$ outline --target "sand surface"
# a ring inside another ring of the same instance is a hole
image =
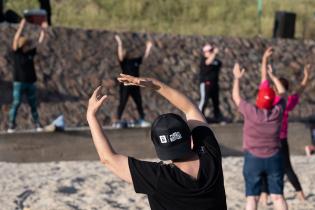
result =
[[[31,210],[95,210],[100,209],[104,210],[119,209],[149,209],[146,196],[134,193],[132,186],[118,179],[97,161],[75,161],[69,162],[30,163],[22,164],[0,162],[0,210],[30,209]],[[315,210],[315,157],[308,158],[300,156],[296,156],[291,158],[295,169],[300,179],[308,200],[304,202],[299,201],[295,196],[292,186],[286,181],[285,186],[285,196],[289,205],[289,209],[296,210]],[[244,209],[244,183],[242,173],[243,158],[228,157],[223,159],[223,163],[225,179],[225,186],[227,197],[228,209],[233,210]],[[264,210],[273,209],[272,202],[266,207],[259,208]]]

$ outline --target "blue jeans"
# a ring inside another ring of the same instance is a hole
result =
[[[35,124],[39,122],[39,118],[36,105],[36,87],[34,83],[14,82],[13,85],[13,101],[12,106],[9,113],[9,121],[10,125],[16,125],[16,119],[18,111],[19,108],[22,102],[22,98],[24,94],[27,96],[27,100],[29,105],[30,105],[32,117]]]
[[[284,181],[283,183],[284,173],[284,169],[283,164],[282,155],[279,150],[275,155],[267,158],[263,158],[257,157],[248,152],[245,153],[245,159],[243,171],[243,175],[245,180],[246,196],[259,196],[261,192],[262,178],[266,175],[268,186],[268,190],[270,194],[275,194],[282,195],[283,193]]]

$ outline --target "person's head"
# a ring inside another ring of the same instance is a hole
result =
[[[282,77],[280,77],[279,80],[280,81],[282,85],[285,89],[287,92],[289,89],[289,82],[286,78]]]
[[[209,44],[206,44],[203,48],[202,50],[203,52],[204,57],[208,57],[212,54],[214,53],[215,47]]]
[[[275,92],[272,88],[268,87],[267,87],[259,90],[256,100],[256,106],[260,109],[271,109],[273,107],[275,98]]]
[[[162,160],[183,160],[191,157],[196,154],[192,151],[191,140],[191,133],[189,127],[185,121],[178,115],[173,113],[167,113],[169,114],[164,114],[157,117],[153,123],[151,129],[151,139],[154,145],[156,152],[157,156]]]
[[[19,36],[18,43],[18,49],[20,49],[25,50],[30,48],[32,44],[32,41],[29,39],[23,36],[21,36],[20,38]]]
[[[139,53],[136,48],[131,48],[133,49],[124,49],[123,52],[123,57],[127,59],[132,59],[138,57],[139,57]]]

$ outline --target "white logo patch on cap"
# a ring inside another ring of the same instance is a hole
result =
[[[159,136],[161,144],[162,143],[163,144],[167,143],[167,139],[165,135],[161,135],[163,136]]]
[[[170,141],[173,142],[177,140],[182,139],[181,133],[179,132],[174,132],[174,133],[170,135]]]

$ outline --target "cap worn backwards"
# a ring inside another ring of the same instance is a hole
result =
[[[152,125],[151,132],[151,139],[153,143],[158,157],[162,160],[168,160],[183,159],[191,156],[196,153],[194,153],[191,148],[191,135],[190,130],[187,124],[179,115],[172,113],[164,114],[156,118]]]

